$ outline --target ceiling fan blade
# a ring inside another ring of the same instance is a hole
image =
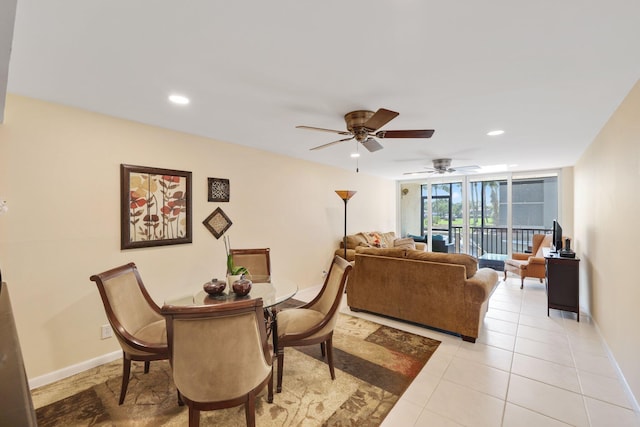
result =
[[[384,148],[380,143],[373,138],[370,137],[363,141],[362,144],[369,152],[374,152],[380,150]]]
[[[437,172],[434,170],[423,170],[425,171],[409,172],[403,173],[403,175],[412,175],[425,174],[429,174]]]
[[[355,136],[353,136],[349,138],[342,139],[325,144],[309,149],[312,150],[316,150],[328,147],[329,146],[342,142],[351,140],[355,138]]]
[[[342,135],[351,135],[351,132],[323,128],[307,126],[298,125],[300,126],[296,126],[296,128],[301,129],[312,130],[321,131],[339,134]]]
[[[383,108],[379,108],[364,124],[364,127],[371,131],[375,131],[380,128],[399,115],[399,113],[389,110]]]
[[[394,130],[380,131],[376,132],[375,136],[379,138],[430,138],[434,133],[434,129],[428,130]]]

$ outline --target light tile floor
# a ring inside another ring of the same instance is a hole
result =
[[[578,323],[575,314],[552,309],[548,318],[544,286],[536,279],[525,279],[525,287],[521,291],[519,278],[509,277],[506,282],[501,282],[490,299],[489,307],[480,336],[475,344],[463,342],[460,338],[412,325],[364,313],[351,312],[343,299],[342,312],[361,317],[403,330],[440,340],[441,345],[384,421],[383,427],[410,426],[503,426],[507,427],[574,426],[640,426],[640,415],[633,411],[634,407],[614,366],[609,359],[603,342],[591,318],[582,312]],[[309,301],[316,294],[311,290],[300,291],[296,298]]]

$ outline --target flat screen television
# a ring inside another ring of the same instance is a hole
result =
[[[554,247],[555,252],[558,253],[562,250],[563,246],[562,237],[563,235],[562,228],[556,219],[553,222],[553,228],[552,243]]]

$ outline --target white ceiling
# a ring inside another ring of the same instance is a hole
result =
[[[370,153],[360,146],[359,172],[397,179],[408,178],[402,173],[430,167],[432,158],[451,157],[455,165],[510,165],[513,170],[545,169],[573,165],[640,76],[640,2],[636,0],[543,0],[535,2],[498,1],[392,0],[309,1],[121,0],[99,1],[75,0],[18,0],[7,90],[15,93],[334,166],[355,170],[356,162],[348,156],[358,146],[354,140],[313,152],[308,149],[342,137],[328,133],[296,129],[297,124],[344,130],[343,115],[351,110],[388,108],[401,114],[382,129],[436,129],[432,139],[384,139],[384,150]],[[189,106],[178,107],[167,102],[167,96],[175,91],[191,98]],[[488,137],[485,132],[498,128],[506,131],[501,137]]]

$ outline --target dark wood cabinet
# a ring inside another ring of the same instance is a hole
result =
[[[548,316],[550,308],[576,313],[578,322],[579,320],[579,259],[561,257],[555,254],[550,254],[545,257],[546,269],[546,289],[548,305]]]

